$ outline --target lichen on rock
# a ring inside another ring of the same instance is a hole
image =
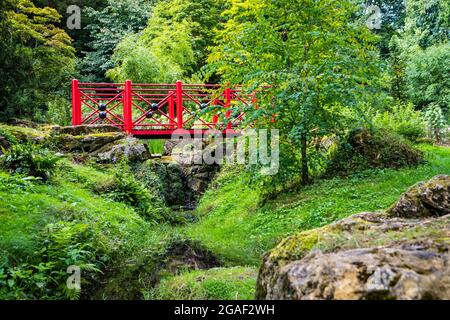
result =
[[[441,175],[435,177],[426,183],[420,183],[407,191],[395,205],[386,211],[360,213],[321,228],[302,232],[284,239],[279,245],[265,255],[258,277],[256,297],[260,299],[442,299],[449,299],[450,295],[450,216],[449,212],[450,176]]]
[[[136,162],[137,161],[142,162],[147,160],[150,158],[150,154],[147,145],[139,141],[137,138],[128,137],[127,138],[115,141],[106,145],[99,149],[95,151],[92,155],[96,157],[100,162],[113,163],[117,162],[123,159],[126,159],[132,162]]]

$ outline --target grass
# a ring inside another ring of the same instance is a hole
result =
[[[258,205],[258,195],[241,176],[233,175],[222,185],[215,189],[210,189],[203,197],[197,211],[200,221],[185,228],[184,231],[189,237],[197,240],[224,259],[228,265],[259,265],[264,252],[274,247],[280,240],[289,235],[301,231],[319,227],[356,213],[384,209],[396,201],[402,193],[418,181],[427,180],[436,174],[450,174],[450,148],[421,145],[420,147],[426,154],[427,163],[419,167],[396,170],[388,169],[363,172],[347,178],[337,178],[329,180],[320,180],[298,192],[283,194],[260,209]]]
[[[166,300],[249,300],[253,299],[256,284],[257,272],[256,268],[234,267],[230,268],[214,268],[206,270],[199,270],[183,273],[183,274],[162,280],[156,290],[148,296],[148,298]]]

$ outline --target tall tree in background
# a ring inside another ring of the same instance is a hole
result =
[[[128,79],[140,82],[172,82],[178,79],[188,79],[198,72],[205,63],[209,47],[213,42],[215,31],[220,21],[220,13],[223,8],[223,1],[211,0],[171,0],[167,1],[160,1],[155,7],[146,27],[142,32],[127,36],[117,47],[112,61],[115,67],[108,71],[108,76],[115,81],[121,81]]]
[[[272,125],[280,130],[281,135],[286,138],[285,145],[292,147],[289,154],[295,154],[300,162],[301,181],[304,185],[309,182],[310,163],[308,149],[313,139],[334,133],[342,127],[344,115],[343,109],[357,106],[358,101],[377,84],[379,72],[378,55],[373,36],[365,25],[351,22],[358,8],[353,5],[353,1],[313,0],[303,0],[294,2],[287,0],[272,1],[268,0],[230,0],[230,9],[225,12],[227,21],[218,35],[217,44],[209,58],[211,72],[216,72],[223,76],[223,81],[233,84],[242,83],[252,89],[268,84],[272,86],[260,98],[260,105],[265,107],[247,114],[260,119],[264,114],[269,119],[273,116],[277,120]]]
[[[114,67],[114,65],[111,59],[114,50],[118,43],[128,35],[144,29],[151,13],[151,10],[154,0],[107,0],[107,6],[100,10],[96,10],[93,8],[84,9],[91,22],[86,28],[90,32],[90,36],[92,40],[88,45],[89,49],[79,68],[84,76],[88,76],[94,81],[104,81],[106,71]]]
[[[0,119],[6,120],[10,117],[19,117],[38,118],[46,113],[49,101],[59,97],[62,84],[67,84],[72,75],[75,65],[74,52],[70,37],[61,29],[55,26],[60,22],[61,17],[56,10],[48,7],[40,8],[35,6],[31,0],[4,0],[0,10],[0,75]]]
[[[431,105],[435,108],[441,108],[447,112],[449,103],[448,80],[449,48],[448,43],[450,32],[450,2],[443,0],[408,0],[406,9],[405,26],[391,41],[392,48],[395,48],[392,56],[395,60],[394,68],[395,72],[394,92],[411,100],[418,109],[424,109]],[[396,82],[404,85],[395,87]]]
[[[94,23],[94,19],[89,15],[85,14],[85,9],[90,8],[96,11],[101,11],[107,4],[105,0],[36,0],[35,4],[42,7],[45,6],[56,9],[62,17],[61,21],[57,25],[59,28],[64,29],[69,36],[73,39],[73,47],[75,48],[77,57],[84,57],[84,53],[90,49],[88,45],[92,40],[89,30],[84,28],[84,27]],[[75,5],[81,8],[81,29],[67,29],[67,20],[71,13],[67,13],[68,6]]]

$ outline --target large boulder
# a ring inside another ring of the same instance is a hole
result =
[[[148,149],[147,145],[135,138],[127,137],[127,138],[113,142],[104,146],[92,154],[97,157],[100,162],[110,162],[114,163],[119,161],[125,158],[132,162],[142,162],[148,160],[151,156]]]
[[[450,181],[446,175],[438,175],[426,183],[421,182],[409,189],[393,207],[387,211],[394,216],[409,218],[415,218],[446,215],[446,214],[450,214]]]
[[[396,204],[386,211],[360,213],[324,227],[299,233],[285,239],[277,246],[265,255],[258,277],[256,298],[261,299],[444,299],[450,299],[450,256],[450,216],[448,208],[450,176],[440,175],[427,182],[419,184],[406,192]]]
[[[450,254],[441,252],[439,247],[424,243],[423,245],[356,249],[325,254],[318,252],[312,252],[303,259],[291,263],[280,270],[271,295],[270,299],[409,299],[450,299]]]

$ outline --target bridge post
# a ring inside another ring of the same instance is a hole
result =
[[[168,108],[169,115],[171,128],[175,128],[176,123],[175,118],[175,100],[174,96],[175,92],[173,91],[169,91]]]
[[[72,126],[81,125],[82,121],[81,99],[81,97],[79,89],[79,82],[77,79],[73,79],[72,82]]]
[[[212,119],[213,125],[214,123],[214,128],[217,128],[218,116],[218,114],[214,114],[216,115],[213,115]],[[218,105],[217,100],[218,99],[214,99],[212,104],[213,106],[217,106]]]
[[[130,80],[126,80],[125,83],[124,101],[123,106],[123,110],[124,128],[126,133],[131,134],[132,132],[133,127],[132,118],[132,84]]]
[[[177,127],[180,129],[182,129],[184,124],[183,123],[183,96],[182,83],[180,80],[176,82],[176,103],[177,123]]]
[[[231,88],[227,88],[225,91],[225,108],[229,109],[231,106]],[[229,110],[227,110],[225,115],[226,119],[229,119],[231,115],[231,111]],[[232,129],[232,124],[230,120],[227,124],[226,129]]]

